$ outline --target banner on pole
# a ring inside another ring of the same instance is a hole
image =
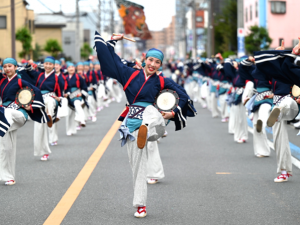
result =
[[[145,21],[146,19],[144,13],[144,7],[141,5],[125,0],[115,0],[117,4],[120,17],[123,19],[123,23],[125,34],[130,34],[134,37],[138,37],[142,39],[143,40],[151,39],[152,37],[147,25]]]
[[[246,54],[245,49],[245,41],[244,28],[238,28],[237,31],[238,48],[238,57],[241,57],[245,55]]]

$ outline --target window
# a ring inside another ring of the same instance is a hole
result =
[[[249,18],[250,16],[250,21],[252,21],[252,5],[250,5],[250,11],[249,14],[250,12]]]
[[[248,9],[246,7],[245,12],[245,22],[248,22]]]
[[[271,1],[271,12],[275,14],[285,14],[286,12],[286,2],[282,1]]]
[[[66,45],[72,44],[71,43],[71,38],[69,37],[65,37],[64,42]]]
[[[258,2],[256,2],[255,5],[255,16],[257,19],[258,15]]]
[[[30,32],[31,33],[32,33],[32,29],[31,24],[32,26],[31,21],[30,19],[28,22],[28,28]]]
[[[282,41],[284,41],[284,39],[283,38],[279,38],[279,45],[277,46],[281,46]]]
[[[0,16],[0,29],[6,29],[7,27],[7,26],[6,23],[7,25],[6,17],[7,16]]]
[[[32,20],[32,23],[33,33],[35,33],[35,20]]]
[[[203,17],[199,16],[200,17],[196,17],[196,22],[203,22]]]

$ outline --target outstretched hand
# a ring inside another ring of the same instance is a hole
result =
[[[121,34],[117,35],[112,35],[112,40],[123,40],[124,36],[124,34]]]
[[[249,56],[248,60],[252,62],[255,62],[255,58],[253,56]]]

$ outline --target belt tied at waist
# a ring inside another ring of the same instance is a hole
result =
[[[128,118],[133,119],[138,119],[142,120],[143,118],[143,113],[146,107],[141,106],[137,105],[129,105],[128,108],[129,106]]]

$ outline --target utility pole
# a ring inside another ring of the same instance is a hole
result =
[[[210,2],[208,4],[208,9],[209,19],[207,37],[207,57],[212,57],[210,56],[214,55],[215,50],[214,45],[214,5],[213,1],[215,0],[210,0]]]
[[[214,8],[214,4],[215,0],[211,0],[211,55],[215,55],[215,41],[214,36],[215,38],[214,33],[214,15],[215,17]]]
[[[209,0],[208,5],[208,20],[207,35],[207,47],[206,54],[207,52],[207,57],[210,57],[211,55],[211,27],[210,29],[211,25],[211,1],[213,0]]]
[[[114,33],[114,0],[110,0],[110,21],[111,33]]]
[[[237,18],[238,20],[237,28],[238,26],[238,28],[242,28],[244,27],[244,23],[243,10],[243,0],[238,0],[237,5],[238,18]]]
[[[15,1],[13,0],[11,0],[11,42],[12,42],[11,44],[12,58],[16,58],[16,54],[15,41],[16,43],[15,38]]]
[[[193,0],[191,5],[192,7],[192,22],[193,38],[193,48],[192,57],[195,59],[197,55],[197,41],[196,24],[196,5],[195,0]]]
[[[75,50],[75,59],[77,62],[80,61],[80,47],[79,32],[80,32],[79,25],[79,0],[76,0],[76,33]]]
[[[101,0],[98,0],[98,18],[97,29],[100,34],[101,34]]]

